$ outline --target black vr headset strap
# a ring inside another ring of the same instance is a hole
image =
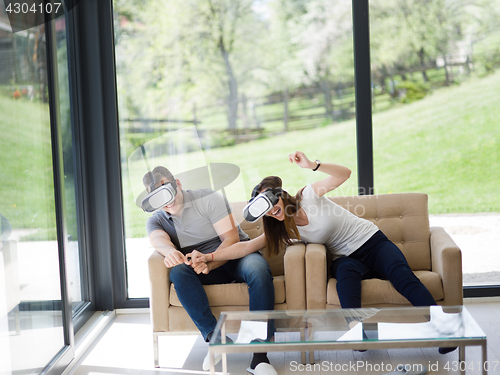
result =
[[[168,182],[162,185],[166,185],[168,184],[172,185],[173,189],[174,196],[178,194],[177,193],[178,187],[175,178],[172,182]]]
[[[141,145],[141,150],[145,161],[150,178],[149,191],[152,192],[155,188],[156,183],[155,182],[154,176],[149,165],[145,150],[144,145]]]
[[[279,196],[283,194],[283,189],[280,187],[276,187],[278,188],[273,188],[271,189],[273,193],[275,196]]]
[[[265,190],[264,192],[271,191],[272,194],[277,197],[283,194],[283,189],[280,187],[276,187],[278,188],[270,188]],[[256,185],[252,192],[251,198],[248,202],[252,202],[260,193],[259,185]]]

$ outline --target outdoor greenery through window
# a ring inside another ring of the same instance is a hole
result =
[[[148,297],[147,258],[152,251],[145,229],[146,215],[135,203],[143,174],[148,171],[137,149],[145,143],[150,151],[148,158],[151,169],[163,160],[155,153],[181,130],[186,136],[176,147],[191,169],[214,163],[232,163],[240,168],[240,176],[224,189],[230,201],[247,201],[253,188],[266,175],[279,175],[292,192],[322,177],[316,173],[301,169],[289,163],[287,154],[300,149],[313,160],[330,161],[348,166],[353,172],[351,179],[334,195],[357,195],[354,107],[354,74],[351,1],[229,0],[216,1],[202,0],[187,3],[179,0],[169,1],[116,0],[114,4],[115,16],[116,59],[122,160],[123,190],[125,209],[126,250],[129,298]],[[176,173],[185,171],[176,165],[165,165]]]
[[[464,285],[500,284],[499,232],[500,222],[500,129],[498,122],[500,115],[500,23],[500,2],[434,0],[424,1],[390,0],[371,0],[370,5],[371,53],[373,91],[374,167],[376,193],[420,192],[429,194],[430,225],[443,226],[462,249]]]
[[[332,194],[357,195],[353,51],[351,1],[315,0],[232,0],[167,1],[115,0],[116,57],[127,246],[128,297],[147,297],[146,259],[151,252],[144,225],[147,217],[136,204],[141,177],[147,170],[138,150],[144,143],[157,152],[177,130],[194,128],[180,146],[182,159],[193,168],[212,163],[233,163],[241,169],[239,179],[226,189],[230,201],[247,200],[254,185],[267,175],[281,175],[285,185],[297,189],[319,178],[317,174],[298,169],[287,161],[286,154],[298,148],[312,158],[342,164],[354,170],[350,180]],[[396,0],[371,0],[370,11],[375,193],[417,192],[428,194],[431,225],[444,226],[463,250],[464,264],[464,284],[499,284],[498,234],[500,201],[498,193],[500,170],[500,128],[495,124],[499,116],[500,50],[499,3],[480,0],[457,1],[437,0],[418,1]],[[152,151],[149,162],[152,169],[162,159]]]
[[[65,345],[62,318],[62,305],[56,224],[49,107],[47,54],[48,50],[45,35],[45,25],[13,33],[2,1],[0,5],[0,228],[0,344],[1,350],[0,373],[38,374]]]

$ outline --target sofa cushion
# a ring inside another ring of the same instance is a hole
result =
[[[394,289],[389,280],[371,279],[362,280],[362,306],[389,305],[410,305],[409,301]],[[430,292],[436,301],[442,300],[444,296],[441,278],[437,273],[429,271],[414,271],[415,274]],[[337,292],[336,287],[337,282],[335,278],[330,278],[327,287],[327,305],[335,305],[340,307],[340,303]]]
[[[211,307],[216,306],[248,306],[249,302],[248,286],[244,283],[235,283],[211,285],[205,285],[204,287]],[[285,285],[284,276],[278,276],[273,278],[273,282],[275,291],[275,304],[280,304],[285,302]],[[170,284],[170,305],[177,306],[182,306],[179,300],[173,283]]]
[[[428,212],[428,195],[419,193],[403,193],[401,194],[389,194],[346,197],[330,197],[332,201],[340,205],[359,217],[369,220],[378,226],[391,241],[395,243],[405,256],[412,270],[431,270],[430,241],[430,236]]]

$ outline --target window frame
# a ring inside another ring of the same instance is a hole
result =
[[[127,298],[127,282],[123,198],[120,186],[122,182],[116,83],[113,4],[111,0],[88,0],[77,4],[74,22],[77,26],[73,31],[73,40],[76,44],[74,54],[75,75],[73,79],[77,84],[78,103],[75,116],[80,124],[85,124],[85,131],[79,126],[79,135],[81,139],[82,169],[82,192],[87,223],[85,238],[90,249],[94,300],[96,310],[111,310],[119,308],[149,308],[149,298]],[[373,140],[369,24],[369,0],[352,0],[355,62],[355,81],[358,179],[358,194],[374,194]],[[464,287],[464,297],[500,296],[500,285]]]

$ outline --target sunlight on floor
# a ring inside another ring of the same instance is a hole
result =
[[[160,361],[168,355],[168,366],[179,369],[184,367],[187,362],[188,357],[198,339],[202,341],[200,335],[180,335],[176,336],[169,336],[159,337],[159,351]],[[208,351],[208,343],[206,347]],[[176,356],[171,354],[176,353]]]

